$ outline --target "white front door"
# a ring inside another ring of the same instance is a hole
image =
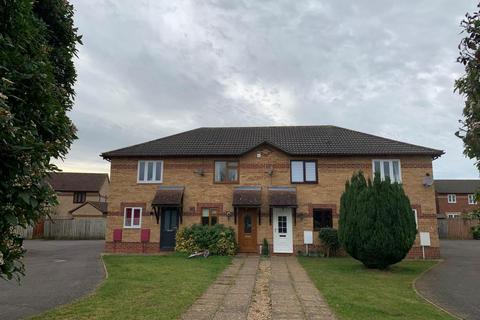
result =
[[[293,253],[293,238],[292,215],[292,208],[273,208],[273,249],[274,253]]]

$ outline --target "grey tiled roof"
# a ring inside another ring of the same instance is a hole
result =
[[[69,191],[88,192],[86,191],[95,192],[99,192],[104,183],[109,180],[108,175],[109,174],[99,173],[67,172],[51,172],[45,179],[46,182],[50,184],[52,188],[56,191]]]
[[[437,193],[453,193],[451,194],[459,193],[472,194],[476,192],[476,191],[480,189],[480,179],[475,179],[465,180],[455,179],[457,180],[450,179],[452,180],[434,180],[435,189]]]
[[[264,143],[275,147],[290,155],[322,155],[327,156],[342,155],[428,155],[436,157],[442,155],[443,151],[410,144],[334,126],[279,126],[275,127],[210,127],[200,128],[174,135],[116,150],[103,153],[103,158],[138,156],[236,156],[241,155]]]

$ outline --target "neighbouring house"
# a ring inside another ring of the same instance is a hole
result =
[[[436,258],[440,256],[436,215],[435,192],[428,180],[433,176],[432,161],[442,155],[443,151],[397,141],[334,126],[281,126],[265,127],[200,128],[132,146],[103,153],[103,157],[111,162],[111,185],[108,201],[106,252],[155,252],[174,249],[175,243],[175,232],[179,228],[197,223],[212,225],[219,223],[233,227],[236,232],[240,252],[258,252],[263,239],[267,239],[273,252],[290,254],[305,250],[304,234],[313,231],[314,249],[319,245],[318,230],[323,227],[338,227],[340,199],[347,180],[359,169],[371,178],[377,171],[380,175],[402,183],[411,201],[419,231],[430,233],[431,246],[425,248],[426,257]],[[409,254],[411,258],[422,257],[418,234],[415,243]]]
[[[56,219],[98,218],[105,218],[107,211],[107,196],[109,189],[110,182],[108,174],[98,173],[63,172],[50,173],[46,180],[56,192],[59,204],[55,208],[51,218]]]
[[[436,205],[438,218],[460,218],[463,213],[468,213],[479,208],[474,194],[480,189],[480,179],[460,180],[462,179],[448,180],[436,180],[434,181],[436,194]]]

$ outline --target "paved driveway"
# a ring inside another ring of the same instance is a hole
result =
[[[60,305],[68,303],[93,291],[105,276],[103,265],[100,259],[100,254],[104,247],[104,241],[53,241],[31,240],[25,242],[25,247],[28,251],[24,260],[26,268],[26,275],[19,286],[16,281],[7,282],[0,279],[0,319],[4,320],[22,318],[33,315]]]
[[[480,302],[479,298],[480,286],[480,241],[470,240],[466,241],[454,240],[441,240],[441,252],[442,256],[445,261],[427,273],[417,281],[416,287],[426,297],[453,313],[464,319],[480,319]]]

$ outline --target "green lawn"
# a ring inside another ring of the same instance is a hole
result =
[[[368,319],[453,319],[453,318],[429,304],[417,295],[412,287],[413,280],[430,267],[436,263],[431,261],[405,261],[393,266],[387,271],[383,271],[366,269],[362,264],[352,258],[333,258],[329,259],[300,257],[299,260],[317,287],[322,293],[333,311],[343,320],[353,319],[357,320]]]
[[[228,257],[218,257],[200,258],[188,260],[183,256],[173,254],[166,256],[104,256],[109,276],[95,293],[91,296],[74,303],[48,312],[34,318],[37,319],[175,319],[187,309],[208,287],[215,280],[217,276],[232,260]]]

